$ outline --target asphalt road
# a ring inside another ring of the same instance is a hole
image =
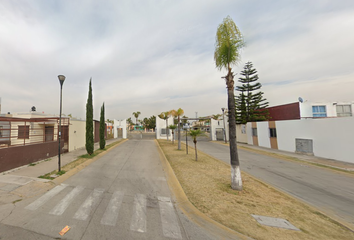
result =
[[[151,140],[130,140],[118,146],[84,169],[61,184],[42,195],[35,198],[27,199],[17,203],[11,213],[1,221],[0,230],[6,231],[6,239],[55,239],[60,238],[59,232],[67,225],[72,228],[62,237],[66,239],[83,239],[87,240],[94,239],[190,239],[218,239],[218,237],[213,237],[204,229],[196,225],[188,219],[176,208],[163,171],[155,142]]]
[[[240,166],[242,170],[278,188],[320,209],[324,212],[349,223],[354,227],[354,177],[349,176],[313,166],[305,165],[299,163],[283,160],[260,154],[239,149]],[[229,148],[228,146],[210,142],[204,142],[202,141],[197,143],[198,150],[202,151],[227,163],[230,163]]]

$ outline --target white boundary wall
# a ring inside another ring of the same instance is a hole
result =
[[[70,152],[77,149],[84,148],[86,143],[86,122],[87,121],[83,120],[70,119],[69,132],[69,142],[68,151]]]
[[[113,125],[114,133],[114,138],[118,138],[118,130],[116,129],[121,128],[122,128],[123,134],[122,138],[125,139],[127,138],[127,124],[126,119],[122,120],[118,120],[114,119],[114,127]]]
[[[157,116],[156,119],[156,139],[167,139],[167,135],[165,134],[161,134],[161,129],[166,128],[166,120],[162,119],[161,118]],[[169,117],[168,120],[168,126],[174,124],[174,120],[173,117]],[[173,141],[172,140],[172,137],[171,130],[169,130],[169,140]]]
[[[257,122],[257,126],[258,142],[259,146],[269,148],[271,148],[269,136],[269,126],[268,122]]]
[[[296,138],[313,140],[313,152],[315,156],[338,160],[346,162],[354,163],[354,117],[340,117],[336,118],[330,118],[308,119],[298,120],[276,121],[277,137],[278,149],[291,152],[296,152]],[[257,122],[258,142],[260,147],[270,147],[268,122]],[[247,132],[248,144],[253,144],[251,127],[251,123],[247,123]]]

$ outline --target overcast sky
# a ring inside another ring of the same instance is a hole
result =
[[[263,91],[271,106],[296,102],[300,96],[305,100],[318,102],[323,101],[354,101],[354,0],[220,0],[216,1],[206,0],[151,0],[137,1],[131,0],[91,1],[87,0],[63,1],[56,0],[28,1],[0,0],[0,92],[2,113],[28,112],[33,105],[40,112],[59,114],[60,85],[57,76],[61,74],[67,76],[63,88],[63,113],[84,119],[90,77],[93,82],[94,118],[99,119],[100,106],[105,102],[107,119],[121,119],[132,117],[132,112],[141,111],[140,118],[157,115],[163,111],[182,108],[188,117],[202,116],[221,113],[221,107],[227,107],[227,97],[225,81],[221,77],[226,75],[226,70],[219,71],[215,68],[214,51],[216,29],[227,15],[232,18],[243,34],[247,46],[241,52],[240,63],[232,68],[235,73],[239,73],[247,61],[251,61],[258,72]]]

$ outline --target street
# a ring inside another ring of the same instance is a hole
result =
[[[354,178],[343,174],[317,167],[290,161],[282,160],[272,157],[240,149],[238,149],[239,153],[240,164],[241,170],[246,172],[259,179],[305,202],[318,208],[322,211],[354,226]],[[230,163],[229,147],[221,144],[203,141],[197,143],[199,150],[204,152],[227,163]]]
[[[50,239],[60,238],[59,232],[66,226],[72,227],[62,238],[69,239],[186,239],[218,239],[218,237],[213,237],[209,232],[190,221],[180,210],[176,208],[163,171],[155,142],[151,140],[129,140],[114,149],[72,177],[40,196],[20,201],[1,222],[0,229],[16,230],[21,229],[23,235],[7,232],[7,239],[17,239],[25,235],[27,239]]]

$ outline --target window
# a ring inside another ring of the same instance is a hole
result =
[[[18,126],[18,138],[21,139],[29,139],[29,126]]]
[[[45,126],[45,141],[53,141],[54,137],[54,126]]]
[[[257,133],[257,128],[252,128],[252,136],[258,137],[256,136],[258,136]]]
[[[336,106],[337,116],[340,117],[348,117],[352,116],[352,112],[351,105],[338,105]]]
[[[326,106],[312,106],[313,117],[327,117],[326,108]]]
[[[162,128],[161,131],[161,135],[166,135],[166,128]],[[169,131],[168,130],[170,136],[170,129],[168,129]]]
[[[2,133],[3,126],[0,126],[0,136],[1,138],[3,134]]]
[[[273,138],[271,137],[276,138],[277,137],[276,130],[276,128],[269,128],[270,137]]]

